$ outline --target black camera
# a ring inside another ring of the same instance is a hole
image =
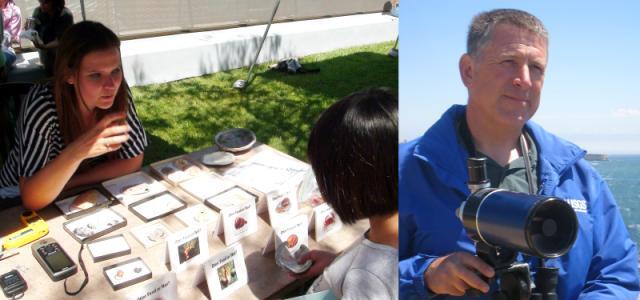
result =
[[[560,257],[570,250],[577,236],[578,222],[573,208],[563,199],[556,197],[524,194],[500,189],[490,188],[486,173],[486,158],[468,158],[470,196],[461,205],[457,212],[469,236],[476,244],[476,251],[479,257],[494,268],[501,288],[493,294],[493,299],[557,299],[555,288],[557,284],[557,268],[545,268],[543,259]],[[527,263],[515,264],[518,252],[541,258],[541,263],[536,271],[535,286],[532,290],[529,267]],[[478,294],[476,290],[470,294]]]

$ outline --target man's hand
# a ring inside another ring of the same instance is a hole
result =
[[[76,139],[70,146],[74,148],[76,154],[83,159],[99,156],[103,154],[117,150],[121,147],[121,145],[129,139],[128,133],[130,130],[129,126],[125,123],[126,113],[112,113],[104,117],[92,128]]]
[[[311,267],[305,272],[300,274],[297,274],[290,272],[289,275],[290,276],[297,279],[303,279],[315,277],[321,274],[328,265],[332,263],[336,256],[335,254],[328,252],[317,250],[312,250],[302,255],[298,260],[298,264],[304,264],[307,260],[311,260],[313,263]]]
[[[477,289],[485,293],[489,291],[489,286],[485,281],[480,278],[479,273],[488,278],[492,278],[495,274],[493,269],[479,258],[466,252],[456,252],[449,255],[438,258],[434,261],[425,272],[424,279],[427,286],[434,294],[447,294],[455,296],[463,296],[468,289],[473,288]]]

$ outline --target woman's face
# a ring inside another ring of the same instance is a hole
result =
[[[95,109],[109,109],[114,103],[115,97],[122,82],[123,76],[120,61],[120,54],[118,49],[114,47],[109,49],[93,51],[84,56],[80,64],[79,71],[68,79],[70,83],[76,85],[76,94],[78,101],[83,101],[85,105],[78,103],[81,107],[86,107],[91,112],[95,112]]]

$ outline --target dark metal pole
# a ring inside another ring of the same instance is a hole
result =
[[[86,21],[86,16],[84,0],[80,0],[81,10],[82,17],[83,21]]]
[[[243,80],[238,80],[234,82],[233,87],[237,89],[243,89],[248,86],[252,79],[253,69],[256,63],[262,48],[267,35],[276,13],[280,4],[280,0],[277,0],[273,9],[272,15],[266,28],[261,41],[259,47],[252,63],[250,67],[249,72],[246,79],[243,83]]]

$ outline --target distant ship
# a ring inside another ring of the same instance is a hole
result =
[[[585,159],[589,161],[606,161],[608,160],[608,156],[605,154],[596,154],[588,153],[585,155]]]

